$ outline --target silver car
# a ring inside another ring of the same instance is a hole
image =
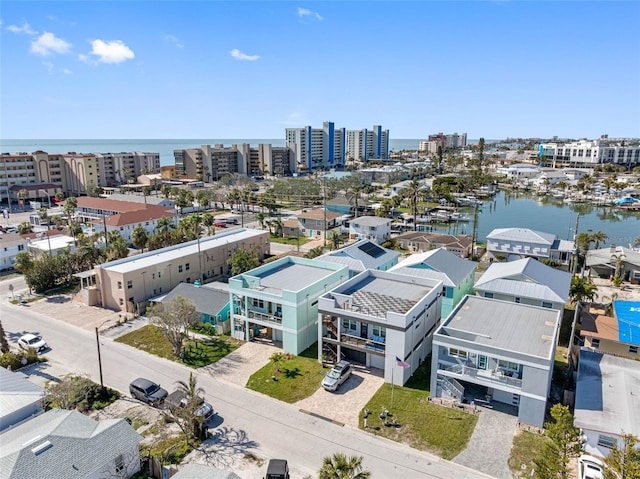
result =
[[[333,392],[337,391],[340,386],[352,375],[352,366],[348,361],[342,360],[336,364],[322,380],[322,386],[325,390]]]

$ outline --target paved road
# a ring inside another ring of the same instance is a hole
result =
[[[197,380],[207,393],[207,398],[215,405],[222,421],[217,427],[228,437],[237,442],[232,449],[240,449],[258,456],[287,458],[301,476],[308,474],[315,475],[324,456],[339,452],[362,455],[366,466],[375,478],[415,478],[470,479],[491,477],[453,463],[347,426],[343,427],[300,412],[297,408],[232,384],[217,380],[202,373]],[[25,331],[41,333],[52,348],[46,353],[51,371],[72,371],[99,380],[95,334],[29,310],[29,306],[13,306],[5,300],[1,305],[2,323],[11,343]],[[186,380],[191,369],[101,337],[100,341],[105,384],[126,393],[130,381],[137,376],[148,377],[171,389],[176,380]]]

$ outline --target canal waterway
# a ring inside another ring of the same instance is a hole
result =
[[[627,211],[616,208],[585,203],[566,203],[550,196],[536,196],[523,192],[501,191],[492,198],[484,198],[478,214],[478,242],[485,243],[487,235],[496,228],[525,228],[557,235],[559,239],[572,240],[575,234],[576,220],[579,213],[577,233],[602,231],[609,236],[602,246],[614,244],[627,247],[640,237],[640,211]],[[469,222],[444,225],[432,225],[427,227],[428,231],[441,232],[453,234],[473,234],[474,207],[459,208],[463,214],[470,218]]]

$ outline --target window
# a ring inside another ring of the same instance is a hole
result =
[[[598,442],[598,446],[601,446],[606,448],[613,449],[615,448],[617,442],[615,438],[610,436],[604,435],[599,435]]]
[[[353,333],[358,330],[357,329],[357,322],[353,320],[347,319],[343,319],[343,324],[342,322],[343,330],[347,333]]]
[[[158,278],[161,278],[161,272],[158,272],[157,274]]]
[[[261,309],[264,309],[264,300],[256,298],[252,298],[252,301],[253,307]]]
[[[592,338],[591,343],[592,348],[599,349],[600,343],[600,339],[598,338]]]
[[[494,298],[494,293],[492,292],[485,292],[484,295],[485,298]]]
[[[629,346],[628,352],[632,354],[638,354],[638,346]]]
[[[635,279],[640,279],[640,271],[633,271],[632,274],[632,278]]]
[[[119,455],[115,457],[115,469],[116,473],[119,473],[123,471],[124,467],[124,459],[122,454]]]
[[[499,360],[498,363],[499,368],[504,369],[511,371],[515,371],[515,372],[519,371],[520,365],[516,363],[511,362],[502,360]]]
[[[454,348],[449,348],[449,355],[453,357],[457,357],[463,359],[467,359],[468,354],[467,351],[461,350]]]
[[[552,308],[552,303],[550,302],[543,301],[542,303],[542,307],[545,308],[550,308],[548,309]]]
[[[152,279],[155,279],[156,275],[156,273],[152,273]]]
[[[178,267],[178,273],[182,273],[183,271],[183,267],[184,266],[180,265]]]
[[[123,306],[124,302],[122,298],[119,298],[119,305],[122,306]]]
[[[119,281],[117,283],[117,287],[120,291],[122,288],[122,283],[123,282]]]
[[[190,263],[186,263],[185,268],[186,271],[189,271],[190,269]]]
[[[375,341],[377,336],[378,337],[382,339],[378,342],[383,342],[386,337],[386,328],[381,326],[374,326],[372,327],[372,331],[374,338]]]
[[[19,251],[23,251],[24,249],[24,245],[18,245],[18,249]]]
[[[127,283],[127,289],[132,289],[132,280],[128,280]]]
[[[519,297],[515,297],[514,301],[516,302],[514,303],[521,303],[521,298]]]

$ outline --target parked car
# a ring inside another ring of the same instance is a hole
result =
[[[17,343],[19,347],[26,350],[31,349],[35,350],[36,352],[40,352],[47,349],[48,346],[41,336],[29,333],[22,336],[18,339]]]
[[[130,383],[129,390],[132,397],[153,406],[160,406],[168,396],[168,392],[157,384],[149,380],[142,378],[138,378]]]
[[[227,223],[224,221],[219,220],[214,222],[214,226],[220,228],[225,228],[227,227]]]
[[[180,390],[176,390],[167,396],[164,402],[168,407],[181,408],[188,405],[188,398],[184,391]],[[207,402],[202,398],[199,398],[199,405],[194,414],[207,420],[214,414],[214,410],[211,404]]]
[[[581,455],[578,460],[578,479],[604,479],[604,465],[602,461],[592,456],[586,455]]]
[[[336,364],[322,380],[322,386],[325,390],[334,392],[352,375],[352,366],[348,361],[342,360]]]
[[[281,459],[271,459],[268,464],[265,479],[290,479],[289,470],[287,460]]]

